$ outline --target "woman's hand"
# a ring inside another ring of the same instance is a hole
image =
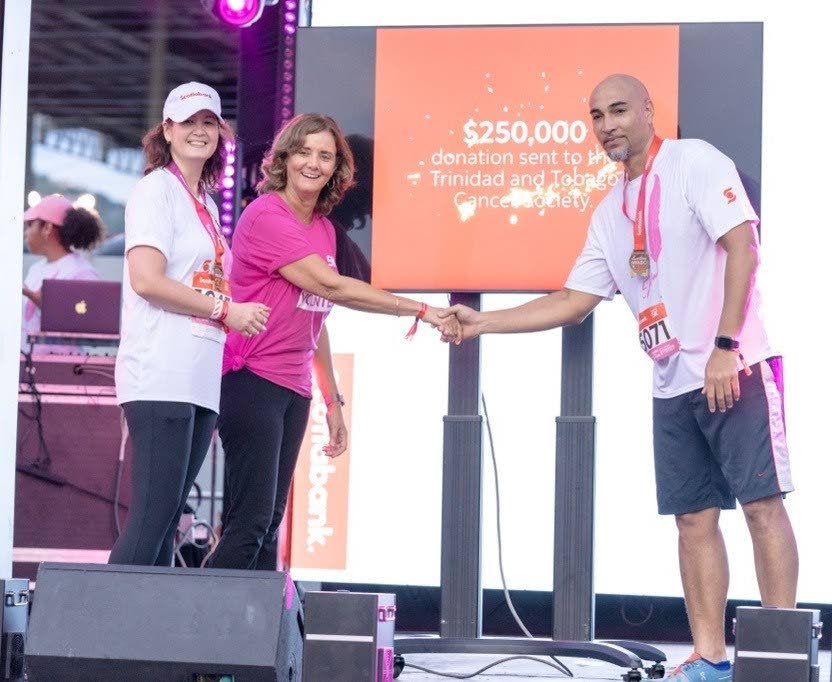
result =
[[[439,330],[442,336],[441,339],[444,342],[452,342],[458,345],[462,340],[462,327],[454,314],[443,318],[439,316],[440,310],[436,308],[429,306],[424,317],[424,321],[430,324],[434,328]]]
[[[270,311],[269,307],[263,304],[255,302],[239,303],[232,302],[228,303],[228,312],[224,321],[227,326],[244,336],[248,337],[253,336],[265,330]]]
[[[440,322],[440,329],[447,325],[449,320],[453,320],[456,324],[458,328],[457,334],[454,338],[454,342],[458,344],[465,340],[474,338],[480,334],[480,326],[482,313],[463,305],[457,304],[438,312],[437,316]],[[443,341],[447,340],[443,330]]]
[[[342,410],[340,404],[336,402],[328,407],[326,418],[329,431],[329,442],[321,448],[326,456],[331,458],[338,457],[346,451],[348,446],[348,434],[344,420]]]

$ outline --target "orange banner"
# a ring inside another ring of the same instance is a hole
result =
[[[329,440],[325,405],[319,388],[314,385],[309,422],[295,471],[292,492],[291,527],[291,568],[346,569],[350,456],[349,450],[339,457],[333,459],[326,456],[321,449]],[[351,432],[351,410],[353,391],[353,354],[332,354],[338,387],[347,401],[343,411],[347,431]]]
[[[622,175],[619,166],[610,162],[593,135],[588,103],[593,86],[612,73],[629,73],[644,81],[655,104],[657,133],[663,137],[677,137],[679,26],[572,26],[399,29],[380,29],[377,34],[372,260],[373,283],[383,288],[450,291],[541,291],[561,288],[582,246],[593,209]]]

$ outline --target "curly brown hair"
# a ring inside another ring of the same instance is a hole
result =
[[[89,250],[101,242],[105,233],[105,228],[97,212],[92,211],[79,207],[74,207],[67,212],[62,224],[57,227],[58,240],[66,250],[76,249]]]
[[[144,176],[159,168],[167,166],[172,160],[170,146],[164,136],[164,122],[161,122],[148,131],[142,139],[142,145],[147,161],[144,171]],[[205,190],[210,191],[216,189],[222,177],[223,170],[225,166],[226,144],[234,141],[234,134],[231,128],[223,120],[220,124],[220,133],[217,148],[204,165],[200,180]]]
[[[352,153],[340,128],[334,119],[326,115],[314,113],[299,114],[286,123],[275,137],[269,151],[265,154],[261,167],[263,177],[256,187],[259,194],[286,189],[287,182],[287,161],[289,157],[303,148],[307,135],[325,132],[331,133],[335,141],[336,151],[336,166],[332,176],[321,191],[315,206],[315,212],[321,215],[327,215],[335,205],[339,203],[347,190],[354,185],[354,162]]]

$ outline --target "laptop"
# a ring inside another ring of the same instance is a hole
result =
[[[118,335],[120,331],[121,283],[115,281],[47,279],[42,283],[41,328],[43,332],[74,334],[99,334]]]

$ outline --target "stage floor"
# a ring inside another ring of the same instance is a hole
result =
[[[500,680],[500,682],[511,682],[533,679],[571,679],[582,682],[590,682],[614,680],[620,682],[624,670],[605,663],[583,659],[564,658],[563,661],[571,670],[576,677],[569,678],[553,668],[537,662],[526,660],[511,661],[492,668],[472,679],[477,680]],[[469,674],[502,657],[486,655],[455,655],[409,654],[405,656],[406,664],[411,663],[446,673],[461,674]],[[668,658],[667,668],[668,672],[690,654],[691,646],[675,644],[653,644],[665,652]],[[424,682],[448,679],[419,671],[407,665],[398,679],[404,682]],[[822,650],[819,655],[821,667],[820,678],[821,682],[825,682],[830,679],[830,650]],[[734,652],[729,650],[729,656]]]

